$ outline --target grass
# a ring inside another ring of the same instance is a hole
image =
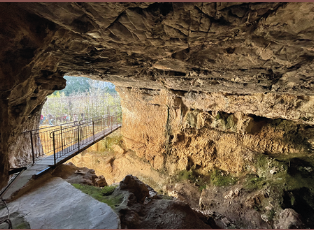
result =
[[[107,186],[103,187],[103,188],[101,192],[102,192],[102,195],[107,196],[107,195],[111,195],[114,191],[117,186]]]
[[[30,225],[26,222],[22,222],[24,223],[21,223],[17,226],[13,228],[15,229],[30,229]]]
[[[122,202],[123,197],[122,196],[111,196],[103,195],[110,191],[114,192],[113,191],[115,187],[113,186],[107,186],[102,189],[102,188],[97,187],[88,185],[76,184],[72,184],[74,187],[78,189],[97,200],[104,203],[108,204],[113,209]]]
[[[196,178],[195,179],[195,175],[193,175],[193,171],[191,171],[183,170],[179,172],[178,175],[178,179],[179,181],[188,180],[192,180],[190,181],[194,182]]]

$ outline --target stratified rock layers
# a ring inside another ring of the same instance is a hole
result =
[[[134,150],[138,156],[148,160],[155,169],[165,169],[171,174],[183,170],[188,170],[193,166],[205,173],[214,168],[218,168],[230,172],[239,173],[245,171],[252,163],[255,154],[264,153],[274,155],[287,155],[291,154],[300,156],[310,154],[314,143],[313,137],[314,129],[308,125],[313,123],[304,116],[310,117],[310,108],[313,98],[310,96],[298,104],[298,97],[293,95],[255,94],[245,96],[233,95],[219,93],[207,94],[161,90],[154,90],[117,88],[122,99],[123,117],[122,133],[127,148]],[[271,105],[273,110],[267,110]],[[257,171],[254,167],[249,170]],[[276,101],[282,101],[278,105]]]
[[[252,153],[266,151],[272,154],[308,153],[311,149],[310,130],[306,125],[313,125],[313,96],[314,78],[312,73],[314,56],[313,43],[313,3],[1,3],[0,12],[0,66],[0,135],[0,188],[7,182],[9,167],[16,167],[29,161],[27,138],[21,131],[38,127],[39,113],[47,95],[65,86],[64,74],[76,76],[87,76],[94,79],[110,81],[119,86],[123,109],[123,133],[128,147],[134,150],[139,156],[148,160],[154,168],[160,170],[165,168],[171,173],[177,170],[192,167],[200,167],[206,170],[213,167],[235,172],[240,172]]]

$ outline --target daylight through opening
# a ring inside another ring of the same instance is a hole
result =
[[[111,114],[120,114],[121,112],[120,98],[113,84],[108,82],[94,80],[83,77],[77,77],[65,76],[64,78],[68,81],[65,89],[59,91],[55,91],[52,95],[48,96],[45,104],[42,110],[40,122],[40,126],[53,126],[71,122],[86,120],[98,117],[102,117]]]

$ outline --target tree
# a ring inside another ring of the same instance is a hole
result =
[[[54,94],[55,96],[57,93],[58,92],[63,93],[67,96],[68,96],[74,93],[84,93],[89,91],[91,87],[90,86],[90,80],[89,78],[81,77],[76,77],[66,76],[64,77],[66,80],[66,88],[60,91],[55,91]]]

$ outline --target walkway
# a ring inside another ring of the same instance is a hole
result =
[[[120,229],[120,221],[118,216],[108,205],[97,200],[77,189],[63,179],[56,177],[50,178],[33,187],[33,190],[12,202],[8,203],[8,207],[10,211],[11,217],[13,217],[12,213],[19,213],[30,225],[31,229]],[[0,209],[0,217],[7,216],[7,209]]]
[[[50,167],[61,164],[65,162],[73,157],[91,146],[102,139],[107,136],[121,127],[121,125],[119,124],[114,124],[113,126],[93,135],[93,136],[87,138],[79,141],[80,142],[75,143],[70,146],[59,151],[52,155],[40,158],[36,161],[35,162],[36,165],[47,165]]]
[[[109,115],[104,117],[69,123],[58,126],[52,126],[24,132],[30,139],[30,147],[32,151],[33,164],[20,174],[9,187],[5,192],[2,199],[9,200],[13,198],[12,196],[18,196],[28,190],[26,185],[31,179],[35,179],[51,169],[55,168],[83,151],[102,139],[121,127],[121,115]]]

